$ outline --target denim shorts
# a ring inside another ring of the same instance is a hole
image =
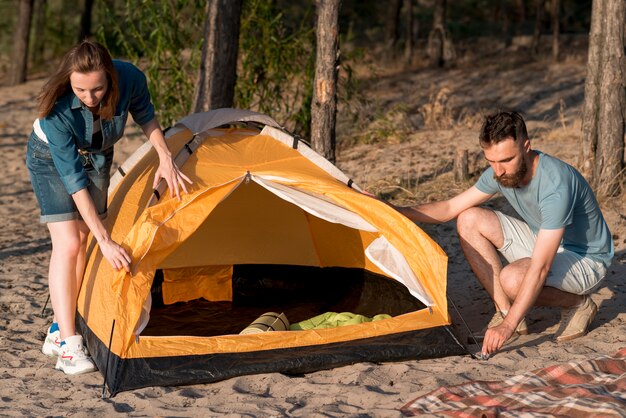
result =
[[[40,223],[47,223],[82,219],[71,196],[67,191],[53,162],[48,143],[42,141],[32,133],[27,144],[26,163],[34,192],[40,207]],[[113,147],[105,152],[107,164],[99,173],[94,169],[86,156],[80,156],[83,160],[83,165],[90,181],[87,189],[93,200],[100,218],[105,218],[107,211],[107,194],[110,178],[110,171],[113,155]]]
[[[559,289],[566,292],[581,295],[590,293],[596,289],[606,274],[607,268],[602,262],[566,249],[559,246],[546,280],[545,285]],[[498,250],[508,262],[531,257],[537,236],[525,222],[494,210],[501,224],[504,237],[503,247]]]

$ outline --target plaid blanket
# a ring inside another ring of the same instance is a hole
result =
[[[423,414],[441,417],[534,417],[551,416],[574,417],[626,417],[626,347],[618,351],[614,357],[604,356],[595,359],[552,366],[515,376],[503,381],[476,381],[449,387],[441,387],[410,402],[400,409],[405,416],[415,416]]]

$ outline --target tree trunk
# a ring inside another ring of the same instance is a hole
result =
[[[206,16],[204,30],[204,39],[198,80],[194,94],[192,112],[199,112],[233,106],[234,92],[236,80],[236,70],[242,0],[212,0],[207,3]]]
[[[624,179],[625,153],[624,139],[626,116],[626,60],[624,54],[624,46],[625,4],[623,0],[593,0],[585,92],[582,129],[581,170],[599,197],[614,195],[619,189],[620,182]]]
[[[411,65],[413,59],[414,37],[414,33],[413,4],[412,0],[405,0],[403,5],[406,27],[405,41],[404,50],[404,64],[406,68]]]
[[[467,149],[458,149],[455,156],[453,171],[454,173],[454,178],[456,182],[463,182],[469,180],[469,173],[468,154],[469,154]]]
[[[94,0],[84,0],[84,8],[82,12],[81,17],[80,25],[77,42],[81,42],[86,39],[91,35],[92,12]]]
[[[34,28],[32,46],[30,53],[31,61],[33,67],[38,67],[44,63],[46,58],[44,55],[45,47],[45,36],[44,32],[45,26],[45,16],[47,4],[47,0],[36,0],[33,5],[34,9],[33,14],[33,24]]]
[[[433,25],[428,37],[427,52],[432,66],[438,67],[442,67],[447,63],[453,60],[455,55],[454,48],[452,41],[446,27],[446,18],[447,0],[436,0],[433,18]]]
[[[514,26],[512,32],[512,36],[516,37],[524,34],[524,28],[526,20],[526,6],[524,0],[515,0],[515,10],[514,14],[515,14]]]
[[[337,84],[339,60],[339,24],[338,20],[341,0],[317,0],[316,51],[316,62],[313,98],[311,104],[311,140],[313,148],[331,162],[335,163],[335,152],[336,138],[335,134],[337,99]]]
[[[536,0],[536,18],[534,31],[533,38],[531,46],[531,53],[533,56],[537,56],[539,52],[539,47],[542,29],[544,13],[545,5],[545,0]]]
[[[552,35],[552,55],[553,61],[557,62],[559,59],[560,39],[560,8],[561,0],[551,0]]]
[[[510,19],[513,14],[510,9],[508,0],[501,0],[498,2],[497,11],[498,21],[501,25],[501,31],[505,44],[505,48],[511,46],[513,38],[513,33],[515,29],[515,22]]]
[[[385,49],[384,54],[386,59],[393,59],[396,53],[396,49],[399,37],[399,22],[402,0],[389,0],[387,3],[387,12],[385,28]]]
[[[28,52],[29,35],[30,31],[31,21],[33,7],[33,0],[19,0],[19,12],[15,30],[12,54],[12,63],[8,83],[11,87],[25,82],[27,74]]]
[[[524,25],[526,17],[525,8],[525,4],[524,0],[515,0],[516,17],[517,25],[518,23],[520,30],[523,25]]]

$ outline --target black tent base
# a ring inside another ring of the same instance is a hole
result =
[[[109,351],[107,345],[96,337],[86,325],[82,317],[78,317],[79,328],[87,343],[88,348],[98,368],[106,379],[105,383],[111,396],[121,392],[151,386],[174,386],[214,382],[243,375],[278,372],[290,375],[298,375],[363,362],[377,363],[425,359],[467,354],[467,350],[455,340],[448,329],[441,327],[351,341],[321,345],[238,353],[130,359],[123,359]]]

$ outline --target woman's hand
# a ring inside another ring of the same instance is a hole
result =
[[[115,270],[118,271],[123,267],[126,272],[130,272],[130,268],[131,258],[128,254],[124,248],[111,239],[107,238],[99,243],[100,248],[103,254],[103,255]]]
[[[115,270],[119,270],[123,267],[128,273],[130,270],[131,259],[126,250],[110,238],[110,236],[100,218],[97,211],[92,198],[87,189],[85,188],[80,190],[72,195],[77,208],[87,226],[97,241],[104,256]]]
[[[155,174],[153,185],[153,189],[157,188],[158,184],[161,179],[165,180],[170,191],[170,197],[176,196],[180,202],[180,189],[188,193],[185,183],[185,181],[192,185],[192,181],[179,170],[174,161],[170,151],[165,141],[163,133],[157,120],[155,119],[141,126],[144,133],[154,147],[159,157],[159,166]]]
[[[180,200],[180,188],[186,193],[188,192],[185,181],[192,185],[192,181],[185,175],[178,168],[170,155],[164,156],[159,155],[159,166],[155,174],[153,185],[153,189],[156,189],[160,180],[164,179],[166,182],[172,198],[175,194],[178,200]]]

